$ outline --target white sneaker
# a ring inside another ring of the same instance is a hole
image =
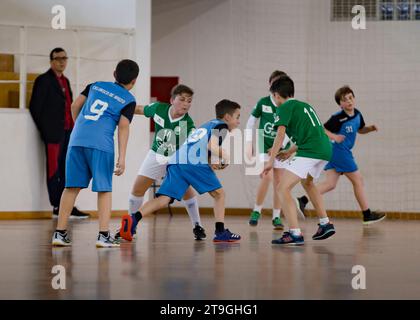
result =
[[[54,232],[52,239],[52,245],[55,246],[71,246],[71,241],[68,237],[68,233],[62,234],[58,232]]]
[[[103,248],[120,247],[120,242],[112,237],[110,233],[109,233],[108,237],[105,237],[103,234],[99,233],[97,238],[96,245],[97,248]]]

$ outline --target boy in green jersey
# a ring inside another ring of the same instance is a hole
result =
[[[139,209],[143,203],[145,193],[155,180],[162,179],[166,174],[167,163],[170,157],[184,142],[190,133],[195,127],[194,123],[188,113],[191,106],[194,91],[186,85],[180,84],[172,88],[170,103],[157,102],[144,106],[137,105],[135,113],[148,117],[153,119],[155,126],[155,133],[151,147],[144,160],[139,170],[131,192],[129,196],[129,214],[134,215]],[[198,202],[194,191],[190,186],[183,197],[183,202],[190,217],[193,228],[193,232],[195,240],[204,240],[206,237],[205,231],[201,224]]]
[[[277,107],[273,99],[272,95],[260,99],[254,108],[247,122],[245,138],[246,140],[246,154],[249,160],[252,158],[252,131],[259,118],[258,143],[259,149],[256,161],[264,163],[269,160],[269,154],[276,136],[276,132],[274,129],[274,123]],[[280,178],[285,163],[275,159],[273,172],[262,177],[257,188],[257,193],[254,208],[250,215],[249,225],[254,226],[258,225],[258,220],[260,219],[265,197],[267,193],[270,184],[273,183],[273,190],[275,190]],[[278,192],[273,192],[273,199],[272,222],[274,229],[281,230],[284,228],[280,216],[281,207]],[[273,82],[282,76],[286,75],[286,72],[276,70],[269,76],[269,85],[271,86]],[[282,146],[286,146],[289,141],[287,134]]]
[[[290,245],[304,245],[304,239],[298,224],[296,204],[290,191],[301,181],[320,219],[318,231],[312,236],[314,240],[326,239],[335,233],[334,225],[329,220],[324,205],[323,199],[312,180],[317,179],[332,156],[332,146],[314,109],[308,104],[294,99],[294,84],[291,78],[287,76],[282,76],[272,84],[270,90],[277,105],[278,105],[276,122],[277,134],[272,148],[270,157],[263,171],[263,175],[268,174],[273,167],[276,156],[287,163],[278,186],[283,212],[289,224],[289,231],[284,233],[282,237],[272,241],[273,244]],[[279,151],[286,132],[294,144],[290,149]]]

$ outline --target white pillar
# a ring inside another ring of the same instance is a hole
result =
[[[139,76],[136,83],[135,90],[136,99],[138,104],[143,105],[149,104],[151,92],[150,88],[151,84],[150,80],[151,76],[151,27],[152,21],[151,0],[136,0],[136,23],[134,41],[135,55],[134,53],[135,60],[138,64],[140,69]],[[136,116],[133,122],[134,128],[130,130],[133,135],[135,131],[135,135],[140,138],[136,143],[136,150],[139,154],[138,163],[140,164],[150,147],[150,125],[149,118],[145,118],[144,116]],[[150,198],[150,192],[146,192],[146,200]]]
[[[24,110],[26,106],[26,101],[27,79],[27,68],[26,64],[27,54],[27,31],[26,27],[22,26],[24,27],[20,27],[20,67],[19,65],[20,70],[20,74],[19,78],[20,82],[19,87],[19,109]]]
[[[150,103],[150,88],[151,66],[151,22],[152,17],[151,6],[151,0],[136,0],[136,19],[135,42],[135,59],[140,68],[140,72],[135,89],[137,100],[138,103],[142,105]]]

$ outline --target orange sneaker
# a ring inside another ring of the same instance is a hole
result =
[[[132,241],[133,239],[132,228],[133,224],[133,220],[131,216],[132,215],[124,215],[122,218],[120,231],[119,231],[121,238],[122,238],[128,241]]]

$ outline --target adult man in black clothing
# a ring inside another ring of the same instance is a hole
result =
[[[47,185],[50,203],[53,207],[53,217],[58,217],[60,200],[65,184],[65,160],[70,134],[74,124],[71,113],[72,93],[69,80],[63,74],[66,67],[68,58],[64,49],[60,48],[54,48],[50,54],[50,69],[36,78],[34,85],[29,108],[32,116],[41,136],[46,148],[47,176]],[[75,206],[70,217],[78,219],[88,218],[89,215],[80,211]]]

